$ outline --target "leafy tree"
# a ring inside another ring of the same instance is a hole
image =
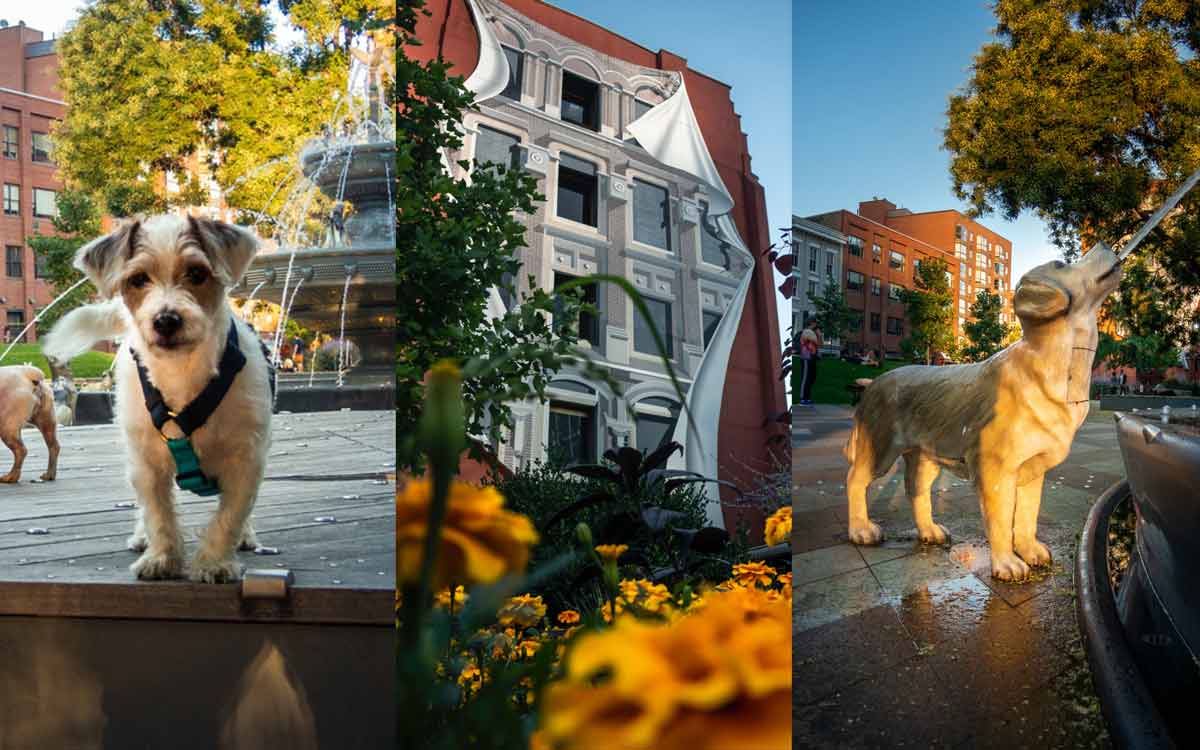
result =
[[[409,57],[405,48],[419,46],[414,30],[420,3],[400,6],[396,97],[399,110],[396,201],[398,218],[396,407],[400,466],[420,471],[422,462],[413,439],[425,396],[425,374],[433,364],[445,358],[478,363],[464,369],[463,400],[469,434],[496,445],[513,422],[510,401],[542,398],[555,370],[575,357],[580,306],[578,293],[550,296],[530,280],[531,289],[500,317],[489,321],[486,309],[491,289],[496,286],[515,299],[525,227],[513,214],[533,214],[537,199],[536,181],[524,172],[497,167],[475,168],[469,181],[445,172],[442,154],[460,149],[463,140],[456,124],[473,101],[460,76],[450,76],[446,61],[417,62]],[[476,456],[487,455],[481,441],[475,440],[471,449]],[[453,303],[446,296],[453,289]]]
[[[985,44],[976,56],[967,86],[950,98],[944,143],[951,156],[950,172],[956,194],[981,214],[995,210],[1011,220],[1028,208],[1044,219],[1067,261],[1077,256],[1082,242],[1103,239],[1113,244],[1134,231],[1169,193],[1199,165],[1200,153],[1200,18],[1193,3],[1182,0],[1127,2],[1123,0],[1066,1],[998,0],[993,5],[997,21],[996,40]],[[1163,273],[1156,286],[1162,312],[1150,329],[1148,316],[1123,317],[1121,308],[1108,312],[1130,335],[1159,338],[1165,346],[1182,339],[1188,308],[1179,302],[1200,292],[1200,268],[1194,249],[1200,242],[1200,193],[1193,191],[1181,204],[1183,210],[1150,235],[1138,251]],[[1127,273],[1120,295],[1137,294],[1135,278]]]
[[[57,236],[41,235],[28,237],[27,241],[42,266],[44,280],[51,285],[56,296],[63,293],[82,278],[82,274],[72,266],[74,256],[79,247],[100,234],[100,211],[93,199],[84,192],[68,189],[59,192],[56,199],[57,215],[52,220]],[[95,291],[90,282],[85,282],[44,314],[37,324],[39,336],[49,330],[62,315],[85,302]]]
[[[938,258],[921,261],[914,279],[915,289],[901,291],[901,299],[906,309],[906,315],[910,328],[910,336],[901,342],[902,351],[911,359],[923,359],[926,365],[931,363],[935,352],[949,350],[954,343],[953,328],[954,311],[953,298],[948,279],[948,265]]]
[[[820,295],[807,294],[815,309],[812,319],[820,323],[824,339],[842,339],[845,334],[853,330],[854,323],[859,319],[860,313],[851,309],[846,302],[844,291],[839,286],[832,276],[829,276]]]
[[[1003,348],[1003,343],[1008,333],[1008,327],[999,322],[1002,303],[1000,296],[983,289],[977,295],[976,301],[969,307],[972,320],[965,325],[964,332],[968,342],[962,351],[963,359],[974,362],[982,361]]]
[[[1133,367],[1140,373],[1150,373],[1177,363],[1179,358],[1176,334],[1172,322],[1177,313],[1163,302],[1164,298],[1170,299],[1178,288],[1162,269],[1141,258],[1125,262],[1122,294],[1108,301],[1105,313],[1119,324],[1120,336],[1110,337],[1111,343],[1104,345],[1112,350],[1107,359],[1115,365]],[[1097,362],[1103,360],[1098,349]]]

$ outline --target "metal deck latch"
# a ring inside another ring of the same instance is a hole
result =
[[[274,599],[281,600],[287,598],[289,589],[294,583],[294,575],[287,569],[247,569],[243,575],[241,594],[243,599]]]

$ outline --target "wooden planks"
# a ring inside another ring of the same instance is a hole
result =
[[[286,601],[243,600],[238,585],[201,585],[184,581],[138,582],[127,568],[137,557],[124,546],[134,522],[133,494],[124,476],[125,448],[118,428],[114,424],[60,429],[61,455],[57,482],[33,482],[45,467],[46,451],[37,433],[28,429],[23,436],[29,450],[20,484],[0,487],[0,614],[186,619],[390,624],[394,599],[394,412],[343,412],[276,414],[267,473],[253,516],[260,545],[279,549],[277,556],[238,552],[245,568],[290,569],[296,580]],[[201,530],[218,501],[180,492],[176,499],[184,528]],[[49,531],[45,534],[28,534],[34,527]],[[195,549],[194,537],[188,540],[189,556]],[[0,449],[0,471],[6,457]]]

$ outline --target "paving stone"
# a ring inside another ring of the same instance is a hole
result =
[[[793,616],[794,632],[800,632],[850,616],[884,603],[884,592],[869,569],[864,568],[795,587],[793,595]]]
[[[797,633],[793,642],[794,661],[793,704],[798,707],[813,702],[917,655],[917,649],[893,608],[881,604],[833,623]]]
[[[807,583],[866,567],[866,562],[855,547],[849,544],[842,544],[806,552],[793,556],[793,582],[798,585]]]

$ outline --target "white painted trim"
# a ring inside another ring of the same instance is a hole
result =
[[[12,94],[40,101],[66,106],[66,102],[64,101],[41,96],[18,90],[5,87],[0,87],[0,93],[5,93]]]

